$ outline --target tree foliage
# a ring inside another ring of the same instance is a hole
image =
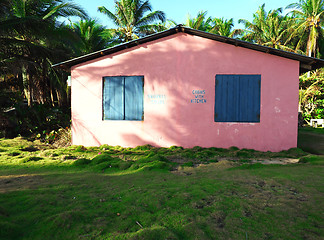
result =
[[[184,25],[191,28],[223,36],[230,37],[235,37],[241,34],[243,30],[239,29],[233,29],[234,25],[233,20],[233,18],[227,20],[223,18],[217,18],[207,17],[207,11],[202,11],[198,12],[197,16],[192,18],[189,14],[187,17],[186,23]]]
[[[109,44],[108,44],[113,35],[110,31],[103,26],[99,24],[98,24],[97,20],[93,19],[86,19],[84,20],[82,19],[77,22],[72,24],[72,28],[77,35],[80,39],[80,44],[78,47],[78,52],[81,54],[86,54],[106,48]]]
[[[324,119],[324,68],[312,72],[309,77],[306,73],[300,77],[300,81],[299,100],[300,109],[302,112],[305,120],[308,122],[312,119]]]
[[[297,3],[294,3],[287,6],[288,9],[292,9],[291,14],[295,22],[295,29],[291,37],[297,38],[298,40],[296,47],[298,49],[306,46],[306,56],[316,56],[319,51],[319,39],[323,37],[323,32],[324,10],[324,0],[301,0]]]
[[[243,40],[250,41],[262,45],[270,47],[287,51],[295,51],[288,42],[292,40],[290,37],[293,31],[294,25],[293,19],[287,16],[282,16],[282,9],[280,8],[267,12],[265,9],[265,4],[262,4],[257,11],[253,16],[253,22],[241,18],[238,22],[244,24],[245,28],[244,33],[242,37]]]
[[[2,14],[0,17],[0,43],[2,47],[0,50],[0,69],[3,74],[4,80],[15,79],[16,85],[24,94],[30,106],[35,101],[42,103],[53,103],[57,100],[59,104],[63,104],[65,96],[64,91],[65,86],[62,73],[52,70],[51,63],[69,57],[71,52],[67,44],[68,41],[72,42],[71,31],[58,22],[58,18],[72,16],[85,17],[87,16],[84,10],[76,4],[65,2],[61,0],[15,0],[11,1],[3,1],[1,7]]]
[[[166,20],[164,12],[160,11],[152,11],[152,7],[149,1],[137,0],[115,0],[115,13],[112,12],[105,7],[104,6],[98,7],[98,11],[106,15],[117,27],[114,31],[116,38],[121,42],[126,42],[145,36],[145,35],[160,31],[164,29],[163,25],[159,24],[164,22]]]

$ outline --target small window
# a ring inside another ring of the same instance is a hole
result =
[[[103,120],[143,120],[144,113],[143,110],[144,83],[144,76],[117,76],[115,77],[104,77],[103,84]]]
[[[261,79],[261,75],[216,75],[215,84],[215,105],[214,122],[260,122],[260,99]]]

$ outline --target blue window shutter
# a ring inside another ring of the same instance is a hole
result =
[[[143,76],[129,76],[125,78],[125,120],[143,120],[143,98],[144,94],[143,90],[144,78]]]
[[[226,80],[223,80],[223,76],[221,75],[216,75],[215,86],[215,122],[220,122],[225,119],[226,113],[226,106],[227,92],[221,91],[224,89],[226,89]]]
[[[261,79],[261,75],[241,75],[240,78],[240,92],[244,94],[245,96],[241,98],[241,102],[244,104],[239,108],[241,108],[243,113],[242,112],[243,117],[240,120],[244,122],[260,122],[260,105]]]
[[[215,122],[228,122],[237,121],[239,113],[239,109],[236,107],[239,101],[239,89],[237,85],[239,81],[238,75],[216,75],[215,94]]]
[[[124,118],[124,87],[125,81],[124,77],[105,77],[104,80],[103,99],[104,109],[104,115],[103,119],[106,120],[123,120]]]
[[[215,114],[214,116],[215,122],[260,122],[260,95],[261,75],[216,75],[215,84]]]

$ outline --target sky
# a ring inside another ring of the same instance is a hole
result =
[[[150,0],[153,10],[162,10],[166,15],[167,19],[173,19],[177,24],[184,23],[189,13],[191,17],[195,17],[199,11],[207,11],[207,16],[227,19],[234,18],[234,28],[240,28],[244,27],[237,23],[239,19],[245,19],[252,21],[253,15],[257,10],[264,2],[266,11],[276,9],[281,7],[284,8],[291,3],[298,2],[298,0],[202,0],[198,1],[190,0]],[[86,9],[90,17],[98,19],[101,24],[111,28],[115,27],[111,21],[103,14],[97,11],[98,6],[104,6],[111,11],[114,12],[114,0],[74,0],[74,2]]]

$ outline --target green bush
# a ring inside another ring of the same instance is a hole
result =
[[[300,76],[299,88],[299,102],[303,116],[305,121],[310,122],[310,119],[320,119],[324,118],[324,69],[322,68]]]
[[[34,136],[45,140],[46,137],[48,141],[54,140],[55,134],[52,132],[64,127],[68,127],[70,124],[71,115],[70,117],[70,110],[67,108],[54,108],[50,106],[43,104],[36,104],[31,107],[26,106],[22,104],[15,105],[16,112],[17,124],[17,131],[20,135],[29,137],[33,135]]]

